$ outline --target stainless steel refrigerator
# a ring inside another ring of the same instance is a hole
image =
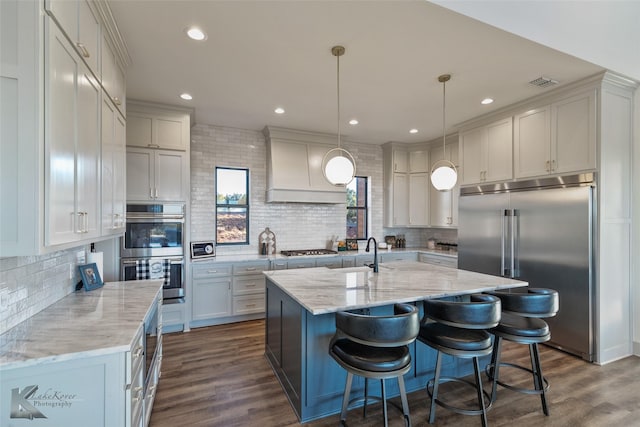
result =
[[[530,181],[461,188],[459,204],[458,253],[458,267],[467,270],[521,279],[529,282],[530,287],[552,288],[559,292],[559,312],[555,317],[547,319],[551,332],[551,340],[548,344],[592,362],[594,353],[593,331],[594,325],[594,240],[596,212],[594,199],[595,185],[593,173]]]

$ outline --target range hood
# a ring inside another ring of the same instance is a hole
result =
[[[278,202],[341,204],[346,204],[346,186],[334,186],[326,180],[321,169],[322,160],[325,153],[336,146],[336,138],[331,135],[274,127],[265,127],[263,131],[266,138],[267,148],[267,179],[266,202]]]

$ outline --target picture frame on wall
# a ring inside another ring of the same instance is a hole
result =
[[[91,263],[87,264],[78,266],[81,277],[83,285],[85,291],[90,291],[102,287],[104,284],[100,276],[98,268],[96,263]]]

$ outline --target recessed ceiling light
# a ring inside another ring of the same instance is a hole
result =
[[[285,110],[283,108],[279,107],[274,110],[274,112],[277,114],[284,114],[285,112]]]
[[[193,98],[190,94],[186,93],[183,93],[179,96],[184,100],[192,100]]]
[[[357,119],[351,119],[349,122],[350,125],[357,125],[359,123]]]
[[[409,133],[414,134],[418,133],[418,129],[417,129],[414,128],[410,130]]]
[[[491,98],[486,98],[481,101],[481,104],[486,105],[493,103],[495,101]]]
[[[194,40],[198,41],[202,41],[207,39],[207,35],[204,31],[197,27],[190,27],[185,30],[188,37]]]

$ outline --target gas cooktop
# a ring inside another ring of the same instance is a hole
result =
[[[297,256],[318,255],[323,255],[336,254],[337,252],[332,250],[326,249],[306,249],[304,250],[284,250],[279,253],[285,256]]]

